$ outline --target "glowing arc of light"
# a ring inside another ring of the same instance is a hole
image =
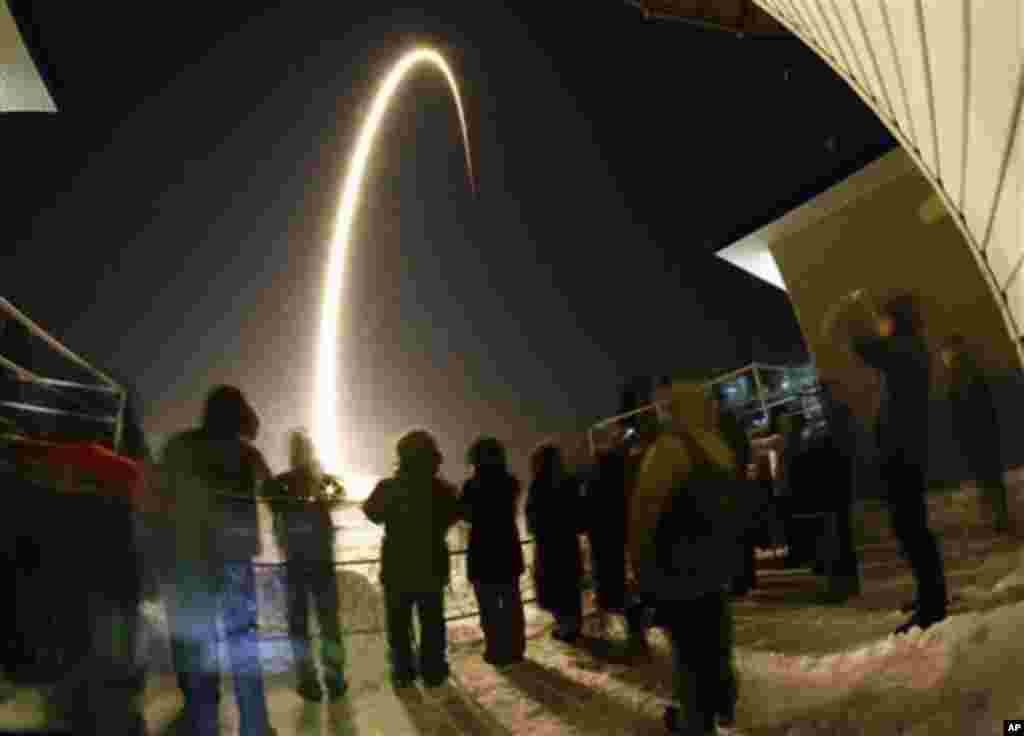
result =
[[[458,111],[471,187],[475,188],[467,125],[458,85],[452,70],[441,54],[431,48],[416,48],[403,55],[394,65],[379,88],[351,155],[336,217],[331,243],[322,304],[313,411],[313,437],[323,467],[329,472],[338,473],[342,466],[338,403],[339,378],[338,363],[338,337],[341,299],[351,233],[367,164],[378,129],[391,99],[410,70],[423,63],[431,64],[443,73],[448,83]]]

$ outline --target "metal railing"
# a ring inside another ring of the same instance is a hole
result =
[[[123,430],[124,411],[127,401],[127,393],[122,386],[57,340],[5,298],[0,297],[0,319],[5,315],[13,320],[63,358],[72,363],[100,382],[95,384],[55,379],[42,376],[4,356],[0,355],[0,367],[12,372],[18,381],[38,385],[58,393],[64,398],[69,398],[65,390],[73,390],[108,394],[117,398],[117,410],[113,415],[89,414],[53,408],[26,402],[0,402],[3,407],[20,412],[72,417],[112,425],[114,450],[119,449]]]
[[[345,568],[374,566],[380,564],[380,558],[361,558],[336,561],[332,563],[336,571]],[[445,623],[461,621],[477,618],[480,612],[478,608],[474,607],[468,610],[464,607],[458,607],[459,611],[445,616]],[[342,627],[345,634],[350,635],[364,635],[384,633],[385,629],[383,625],[368,626]],[[265,571],[286,570],[289,563],[285,560],[277,562],[253,562],[254,569]],[[285,628],[281,625],[270,627],[260,626],[265,638],[275,638],[274,633]],[[468,553],[468,549],[459,549],[448,552],[450,558],[465,557]],[[534,604],[537,600],[536,595],[529,593],[521,599],[524,605]],[[520,542],[521,547],[525,547],[535,544],[535,539],[530,538]],[[455,593],[455,588],[450,582],[447,591],[449,595]],[[589,585],[584,585],[583,590],[587,589]],[[374,593],[379,592],[374,586]],[[465,590],[467,597],[470,591]]]

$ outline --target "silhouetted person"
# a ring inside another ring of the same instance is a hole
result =
[[[525,651],[525,619],[519,580],[525,569],[522,549],[516,520],[521,490],[520,482],[508,471],[505,449],[494,437],[482,437],[468,450],[468,460],[475,470],[472,477],[465,482],[461,499],[465,520],[471,524],[468,548],[468,578],[472,582],[479,606],[481,624],[485,640],[484,660],[492,665],[502,666],[522,661]]]
[[[676,384],[667,411],[666,431],[653,443],[645,458],[629,510],[629,535],[630,553],[641,594],[654,610],[654,624],[667,630],[672,648],[675,704],[666,709],[665,722],[672,733],[715,734],[715,719],[727,724],[734,720],[737,689],[733,661],[733,625],[728,587],[742,561],[741,540],[747,527],[753,522],[756,499],[751,499],[736,465],[736,456],[713,427],[705,392],[700,384]]]
[[[754,460],[753,448],[749,436],[734,413],[726,408],[722,402],[712,396],[708,406],[710,429],[717,432],[734,454],[737,480],[748,481],[748,467]],[[756,546],[758,530],[754,529],[743,538],[743,564],[732,584],[732,593],[739,596],[745,595],[757,585],[756,566]],[[764,479],[759,476],[758,480],[750,484],[752,493],[757,493],[761,489],[755,484],[763,484]]]
[[[596,586],[597,605],[604,614],[614,613],[625,616],[630,646],[639,651],[646,649],[647,643],[643,609],[635,603],[627,581],[626,529],[627,504],[636,470],[630,456],[631,440],[620,436],[615,445],[599,454],[594,475],[586,487],[589,522],[588,533],[593,568],[591,572]]]
[[[319,701],[324,696],[315,667],[308,621],[310,598],[317,616],[321,641],[321,657],[326,688],[332,700],[346,693],[345,654],[338,608],[339,593],[334,561],[334,528],[330,512],[344,500],[344,490],[337,480],[325,474],[318,461],[312,439],[301,431],[293,431],[289,439],[290,470],[274,478],[264,489],[274,514],[274,535],[286,558],[286,577],[289,635],[296,663],[297,691],[306,700]]]
[[[813,546],[793,518],[801,509],[801,504],[806,504],[813,491],[807,487],[814,481],[814,472],[806,472],[807,464],[806,447],[804,435],[807,424],[807,418],[802,413],[787,416],[780,420],[780,430],[784,438],[781,457],[779,462],[780,470],[777,488],[777,503],[788,550],[786,560],[787,567],[802,564],[813,557]]]
[[[953,335],[942,346],[941,357],[950,374],[949,393],[953,418],[954,435],[967,462],[968,470],[977,482],[983,501],[988,505],[996,532],[1006,532],[1009,527],[1008,492],[1003,476],[1004,466],[1001,448],[1001,437],[996,403],[992,388],[961,335]]]
[[[581,633],[582,621],[582,596],[581,592],[582,562],[578,536],[581,525],[581,503],[579,482],[565,471],[560,449],[553,445],[544,445],[535,451],[531,459],[533,478],[529,489],[526,513],[529,529],[535,540],[534,577],[538,605],[552,614],[556,620],[556,627],[552,634],[554,638],[566,642],[575,641]]]
[[[169,615],[180,681],[185,693],[185,715],[190,734],[205,736],[219,734],[219,700],[220,672],[217,623],[220,617],[226,635],[242,734],[261,736],[274,733],[269,723],[258,645],[258,612],[252,559],[261,552],[255,494],[269,473],[262,455],[248,443],[258,432],[259,419],[238,388],[220,385],[207,396],[201,427],[173,436],[165,451],[166,482],[174,503],[175,557]]]
[[[412,610],[416,608],[420,626],[419,673],[428,687],[443,685],[450,673],[446,653],[446,628],[444,616],[444,589],[450,578],[450,562],[446,534],[458,517],[459,509],[455,488],[437,476],[443,459],[433,435],[416,429],[402,437],[397,444],[398,468],[393,476],[380,482],[362,506],[369,521],[385,527],[381,556],[381,582],[384,590],[393,683],[395,687],[411,687],[417,675],[411,640]]]
[[[880,462],[880,476],[886,490],[892,528],[913,571],[917,586],[918,607],[909,621],[895,632],[904,634],[914,626],[925,628],[944,619],[947,612],[947,591],[940,550],[927,524],[927,467],[930,367],[929,353],[921,332],[921,321],[914,298],[909,293],[892,296],[880,307],[874,326],[852,318],[851,308],[859,302],[871,309],[862,292],[854,292],[840,304],[842,321],[838,324],[831,317],[827,323],[829,331],[840,325],[847,344],[866,364],[878,371],[883,383],[876,433]]]
[[[858,444],[855,418],[849,406],[836,397],[830,384],[822,383],[821,399],[827,424],[827,433],[823,449],[823,474],[819,482],[830,491],[826,497],[827,509],[835,518],[833,549],[836,556],[833,563],[828,595],[831,602],[845,602],[849,597],[860,594],[860,577],[856,546],[853,531],[853,508],[856,498],[856,469],[858,461]]]

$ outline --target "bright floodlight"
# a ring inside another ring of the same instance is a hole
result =
[[[341,472],[342,463],[339,427],[339,404],[338,332],[345,267],[353,222],[368,159],[381,121],[391,99],[409,71],[421,63],[430,64],[442,72],[448,83],[458,111],[471,186],[474,180],[466,121],[457,82],[448,64],[437,51],[419,47],[402,56],[387,75],[377,93],[352,153],[341,196],[331,244],[322,305],[313,414],[314,441],[325,470],[336,474]]]

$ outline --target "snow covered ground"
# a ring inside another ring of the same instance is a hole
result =
[[[927,631],[896,638],[889,634],[904,618],[897,607],[913,595],[912,579],[884,525],[884,513],[866,512],[865,524],[878,533],[861,550],[864,573],[864,595],[847,606],[826,606],[814,600],[819,581],[805,571],[785,570],[763,559],[760,584],[753,594],[736,602],[737,666],[742,684],[737,726],[730,732],[746,736],[1000,734],[1004,719],[1024,717],[1024,540],[989,534],[972,493],[935,498],[931,518],[942,539],[951,592],[958,596],[949,619]],[[530,615],[528,661],[502,672],[482,663],[478,628],[473,620],[454,623],[450,630],[454,683],[446,688],[397,696],[387,684],[386,647],[380,634],[353,634],[347,641],[352,692],[344,702],[330,705],[304,704],[291,689],[286,640],[269,638],[264,644],[272,718],[280,734],[451,734],[538,736],[545,734],[662,734],[661,712],[671,690],[667,641],[654,631],[650,658],[632,659],[622,650],[620,622],[602,634],[591,619],[583,643],[571,648],[547,637],[548,617],[535,611]],[[182,705],[170,674],[153,673],[146,695],[146,715],[154,734],[180,733],[173,725]],[[4,723],[39,724],[38,693],[20,692],[3,707]],[[224,697],[224,734],[238,733],[232,697]],[[1015,518],[1024,519],[1023,485],[1015,485]]]

